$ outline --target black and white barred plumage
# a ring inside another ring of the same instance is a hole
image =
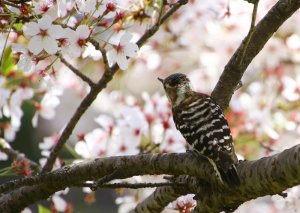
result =
[[[168,98],[172,106],[173,117],[176,127],[181,133],[196,153],[206,156],[216,169],[219,177],[221,175],[221,181],[226,182],[229,186],[239,185],[240,181],[236,171],[235,164],[239,163],[234,151],[233,142],[229,126],[219,105],[208,95],[196,92],[191,89],[189,79],[183,74],[178,74],[171,75],[165,79],[159,79],[163,84]]]

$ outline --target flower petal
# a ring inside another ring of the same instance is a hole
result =
[[[88,158],[90,157],[90,153],[89,151],[86,143],[82,141],[80,141],[76,143],[75,146],[75,151],[84,158]]]
[[[139,49],[137,45],[138,44],[133,43],[129,43],[129,44],[125,46],[124,51],[125,55],[131,57],[133,57],[137,55],[137,52]]]
[[[126,32],[121,38],[120,40],[120,44],[125,45],[127,45],[132,38],[133,37],[131,33]]]
[[[125,70],[128,68],[128,60],[125,55],[121,55],[119,54],[117,58],[117,64],[119,65],[120,69]]]
[[[43,45],[41,36],[34,36],[34,38],[33,36],[28,44],[28,49],[35,55],[39,54],[43,49]]]
[[[37,23],[33,22],[30,22],[24,25],[23,26],[23,30],[24,34],[28,36],[32,36],[37,35],[40,31],[40,29]]]
[[[82,51],[80,47],[77,46],[79,45],[73,44],[69,45],[67,48],[66,46],[66,51],[64,51],[68,53],[70,57],[75,58],[79,58],[81,54],[81,50]]]
[[[76,34],[81,38],[85,39],[86,37],[87,39],[90,34],[90,30],[88,26],[86,25],[81,25],[79,26],[78,26],[76,30]]]
[[[117,53],[115,49],[112,49],[108,51],[107,54],[108,61],[110,66],[111,66],[117,61],[116,57],[117,59]]]
[[[49,28],[48,33],[51,37],[52,37],[56,39],[62,38],[65,34],[65,30],[59,25],[53,25]]]
[[[52,19],[49,15],[47,15],[43,16],[39,21],[38,19],[38,27],[43,30],[46,30],[50,28],[53,20]]]
[[[57,211],[62,212],[64,212],[66,210],[67,206],[67,204],[65,200],[58,196],[54,195],[53,197],[52,195],[52,200]]]
[[[43,38],[43,46],[46,52],[47,52],[52,55],[53,54],[55,54],[58,50],[58,46],[57,41],[50,37],[51,36],[47,36]]]

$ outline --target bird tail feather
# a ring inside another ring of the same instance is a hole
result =
[[[236,167],[233,163],[225,172],[223,169],[219,168],[218,169],[222,179],[225,183],[231,187],[235,187],[240,185],[240,179],[237,173]]]

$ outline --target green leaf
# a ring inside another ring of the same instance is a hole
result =
[[[3,75],[7,76],[16,66],[14,62],[14,59],[12,55],[11,56],[12,51],[11,47],[9,47],[5,49],[3,53],[1,66],[2,74]]]
[[[50,209],[47,208],[41,205],[38,205],[38,213],[51,213]]]
[[[15,23],[13,26],[19,31],[21,31],[22,30],[23,24],[21,23]]]

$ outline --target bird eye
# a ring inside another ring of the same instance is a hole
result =
[[[178,79],[171,79],[173,80],[169,82],[169,86],[171,87],[174,87],[180,83],[180,80]]]

